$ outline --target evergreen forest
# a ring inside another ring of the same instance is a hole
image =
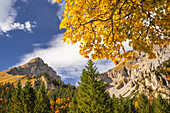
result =
[[[82,74],[80,78],[79,86],[76,87],[69,84],[65,84],[64,86],[60,84],[56,85],[56,89],[53,91],[47,91],[43,82],[39,88],[34,88],[29,80],[28,80],[23,88],[19,80],[16,86],[10,83],[0,84],[0,113],[170,113],[170,101],[163,99],[161,95],[159,95],[156,97],[152,96],[148,96],[144,94],[136,94],[130,97],[125,97],[121,96],[117,97],[114,95],[110,96],[106,89],[106,85],[104,84],[102,80],[96,79],[99,74],[97,68],[92,60],[89,60],[87,64],[83,70],[82,69]]]

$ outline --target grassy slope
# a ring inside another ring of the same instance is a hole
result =
[[[22,79],[26,77],[26,75],[16,75],[8,74],[9,69],[8,71],[7,69],[6,71],[0,72],[0,83],[10,82],[11,83],[15,82],[20,79]]]

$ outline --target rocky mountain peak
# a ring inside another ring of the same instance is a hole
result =
[[[37,76],[41,74],[41,73],[45,73],[46,72],[49,76],[51,78],[55,78],[59,80],[61,80],[61,77],[58,75],[57,74],[52,68],[47,65],[49,64],[44,63],[44,61],[39,57],[37,57],[31,60],[27,63],[23,65],[16,67],[11,68],[8,72],[8,74],[17,75],[26,75]]]
[[[44,63],[44,62],[40,57],[36,57],[36,58],[30,60],[28,63],[32,63],[35,62],[40,63]]]
[[[35,57],[37,58],[32,59],[27,63],[21,66],[22,67],[31,67],[39,65],[44,65],[45,64],[43,60],[39,57]]]

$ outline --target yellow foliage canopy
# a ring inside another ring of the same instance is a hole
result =
[[[112,59],[115,64],[121,63],[123,57],[126,61],[129,59],[133,59],[137,54],[133,51],[125,51],[125,46],[121,43],[130,39],[129,45],[135,50],[139,51],[139,52],[143,51],[150,54],[150,58],[156,57],[155,56],[152,51],[153,45],[160,45],[165,43],[168,39],[170,35],[170,2],[167,0],[65,0],[66,4],[65,5],[65,10],[63,14],[62,14],[64,18],[61,23],[59,27],[67,29],[64,35],[63,42],[65,42],[73,44],[77,42],[81,42],[80,47],[80,54],[89,59],[90,54],[93,60],[106,58],[108,59]],[[62,0],[53,0],[59,2]]]

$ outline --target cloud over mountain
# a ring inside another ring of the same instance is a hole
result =
[[[54,39],[47,44],[49,47],[44,49],[44,48],[37,47],[32,53],[29,53],[21,57],[20,63],[19,63],[15,65],[20,65],[25,63],[29,61],[31,59],[35,57],[39,57],[41,58],[55,70],[57,71],[57,72],[64,80],[69,79],[79,79],[82,70],[86,64],[87,60],[80,55],[79,54],[79,45],[78,43],[73,45],[68,45],[64,43],[62,43],[62,40],[63,34],[58,34],[60,35],[54,36]],[[103,72],[113,67],[115,65],[109,60],[98,60],[96,63],[99,72]]]

